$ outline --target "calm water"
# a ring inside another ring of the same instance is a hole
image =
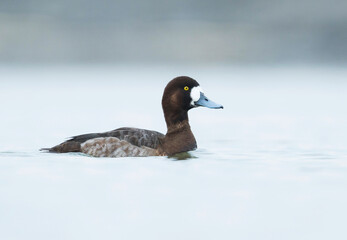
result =
[[[0,67],[1,134],[0,139],[0,239],[245,239],[346,239],[347,204],[347,70],[340,68],[228,68],[136,67],[84,67],[30,68]],[[192,153],[194,158],[182,161],[161,157],[112,159],[106,158],[98,159],[76,154],[54,154],[40,153],[38,149],[59,143],[67,137],[83,133],[104,131],[126,126],[145,128],[166,132],[160,104],[162,92],[167,82],[176,75],[190,75],[198,80],[209,98],[224,105],[225,110],[195,109],[190,112],[190,121],[200,149]]]

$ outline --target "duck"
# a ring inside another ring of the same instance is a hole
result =
[[[159,156],[173,156],[177,154],[189,152],[197,149],[197,143],[189,124],[188,111],[198,107],[205,107],[213,109],[223,109],[223,106],[212,101],[205,96],[204,92],[197,81],[190,77],[186,76],[179,76],[170,81],[166,86],[162,98],[162,107],[167,128],[166,135],[156,131],[129,127],[123,127],[111,131],[99,133],[90,133],[71,137],[68,140],[50,148],[42,148],[40,150],[52,153],[65,153],[76,152],[85,154],[94,157],[136,157]]]

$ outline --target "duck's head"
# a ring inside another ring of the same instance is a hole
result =
[[[197,81],[189,77],[185,76],[181,76],[175,78],[168,83],[164,91],[162,101],[162,105],[166,121],[168,122],[174,123],[188,119],[187,113],[190,109],[202,106],[205,107],[215,109],[223,108],[223,106],[212,101],[207,98],[204,93],[202,89]]]

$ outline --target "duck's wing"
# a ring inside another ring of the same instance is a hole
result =
[[[163,134],[155,131],[143,129],[133,128],[120,128],[112,131],[101,133],[97,133],[85,134],[72,137],[72,138],[66,142],[77,142],[82,143],[86,141],[94,138],[107,137],[115,137],[121,140],[125,140],[133,145],[140,147],[144,146],[156,149],[159,143],[159,138],[165,137]]]
[[[81,144],[82,144],[89,140],[98,138],[106,138],[113,137],[118,139],[123,140],[135,146],[140,147],[146,147],[154,149],[157,149],[160,139],[164,137],[164,134],[154,131],[149,130],[134,128],[120,128],[112,131],[101,133],[93,133],[80,135],[72,137],[68,140],[54,147],[50,148],[45,148],[41,150],[47,150],[51,152],[65,153],[68,152],[81,152]]]

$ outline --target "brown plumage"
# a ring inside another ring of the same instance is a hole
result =
[[[81,152],[96,157],[124,157],[173,155],[178,153],[190,151],[197,148],[196,141],[189,125],[188,112],[191,109],[198,106],[205,106],[211,108],[223,108],[222,106],[207,99],[201,91],[198,82],[191,78],[187,77],[177,77],[168,83],[164,91],[162,101],[162,105],[165,119],[167,126],[167,131],[166,135],[160,133],[155,131],[135,128],[120,128],[112,131],[101,133],[93,133],[76,136],[54,147],[41,149],[56,153]]]

